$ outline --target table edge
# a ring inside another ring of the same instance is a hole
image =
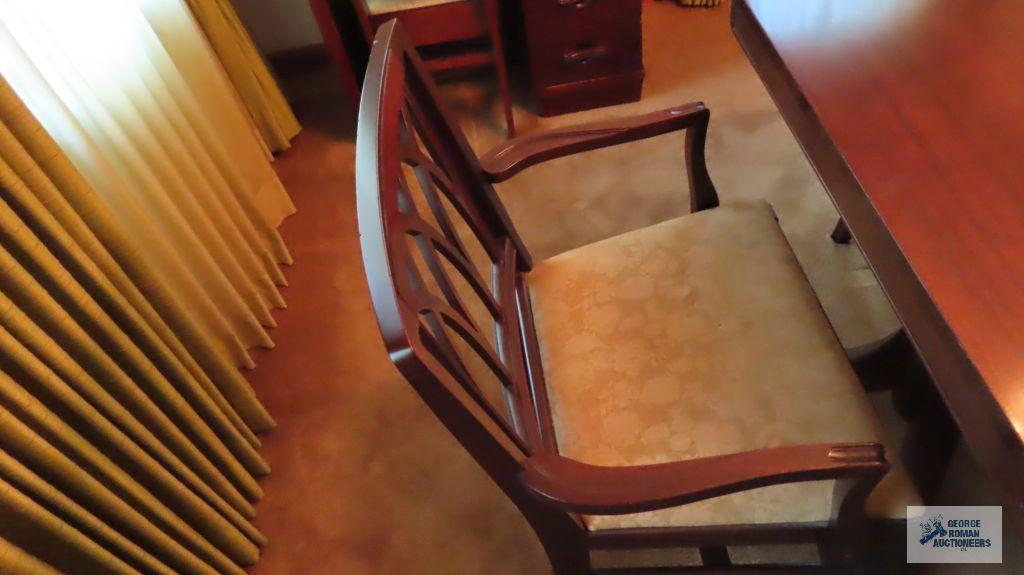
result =
[[[1006,509],[1019,534],[1024,534],[1024,484],[1014,478],[1024,477],[1024,441],[963,347],[875,208],[857,178],[758,21],[746,0],[733,0],[731,22],[733,33],[838,210],[847,223],[874,274],[931,375],[979,464],[1012,504]],[[1015,451],[1020,457],[1005,458],[1003,449]]]

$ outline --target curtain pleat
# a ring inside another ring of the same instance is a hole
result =
[[[138,443],[50,369],[5,329],[0,326],[0,368],[16,381],[20,381],[28,394],[40,401],[58,417],[80,433],[84,439],[130,474],[133,479],[165,500],[172,501],[175,508],[199,521],[208,516],[211,521],[222,521],[212,513],[220,514],[247,537],[256,543],[265,544],[266,540],[247,520],[253,515],[251,506],[242,499],[241,511],[230,504],[177,458],[165,450],[147,434]],[[146,451],[146,446],[160,453],[156,457]]]
[[[153,369],[151,364],[130,345],[126,349],[106,348],[89,335],[88,326],[101,336],[116,337],[116,330],[107,331],[105,326],[89,326],[94,321],[81,309],[90,303],[88,294],[83,291],[65,294],[59,302],[29,273],[5,247],[0,247],[0,292],[11,299],[6,301],[21,310],[83,365],[86,371],[118,396],[118,400],[130,406],[130,410],[144,418],[148,426],[166,434],[164,440],[183,445],[195,443],[201,446],[196,453],[208,455],[218,468],[249,498],[261,497],[260,488],[249,472],[173,387]],[[269,471],[256,454],[246,460],[258,473]],[[71,313],[76,313],[87,323],[83,327]],[[66,309],[61,302],[70,307]]]
[[[77,316],[79,323],[91,331],[99,344],[119,355],[119,365],[131,367],[130,373],[136,382],[151,382],[154,387],[150,396],[164,397],[170,408],[180,412],[187,425],[194,422],[193,406],[210,420],[218,433],[248,465],[253,472],[266,473],[266,466],[259,461],[252,444],[211,397],[167,351],[153,335],[152,330],[136,321],[134,327],[142,332],[139,339],[131,339],[131,333],[123,330],[100,308],[81,285],[76,282],[53,254],[25,227],[6,203],[0,201],[0,244],[18,254],[21,263],[29,268],[32,278],[49,285],[48,292],[64,298],[69,303],[63,306]],[[149,356],[135,344],[140,341],[152,343],[155,348]],[[3,178],[6,166],[0,161],[0,186],[11,187]],[[151,362],[154,358],[165,364],[163,373]],[[8,254],[0,250],[0,263],[6,263]],[[16,294],[23,292],[13,285],[9,293]],[[133,316],[131,308],[121,307],[126,315]],[[15,270],[13,262],[11,266],[12,275],[22,273],[22,269]],[[191,399],[190,405],[185,405],[185,396]],[[136,313],[131,319],[139,320]]]
[[[2,538],[0,538],[0,563],[6,566],[8,575],[59,575],[57,571],[50,566]]]
[[[159,59],[161,73],[170,80],[165,83],[174,97],[186,101],[186,95],[201,103],[203,110],[216,110],[216,114],[195,115],[193,110],[188,111],[190,118],[202,118],[203,122],[192,122],[204,142],[211,136],[216,136],[217,146],[209,148],[214,161],[232,185],[249,192],[256,207],[273,229],[280,224],[282,218],[296,209],[278,180],[267,176],[270,152],[221,62],[183,0],[137,0],[153,32],[162,44],[169,59]],[[174,74],[180,74],[185,83],[175,81]],[[166,68],[167,61],[173,63],[174,69]]]
[[[253,446],[259,446],[259,441],[197,363],[137,290],[130,289],[131,284],[102,247],[60,196],[44,172],[33,161],[31,153],[20,145],[16,137],[4,126],[0,126],[0,148],[8,152],[9,164],[0,159],[0,181],[6,181],[10,206],[20,217],[33,222],[40,231],[40,239],[62,260],[65,267],[75,270],[92,292],[98,294],[97,300],[133,341],[140,342],[148,356],[159,361],[165,374],[173,374],[174,379],[197,382]],[[65,230],[43,202],[31,193],[30,189],[38,189],[52,207],[60,210],[64,220],[71,222],[85,245],[79,245],[71,233]],[[255,403],[253,394],[233,369],[232,387],[242,387],[246,400],[239,399],[235,402]],[[111,279],[89,258],[90,253],[101,258],[107,271],[115,273]],[[115,282],[128,288],[127,296],[117,289]],[[127,297],[134,297],[136,306],[129,302]],[[269,417],[260,412],[261,419]]]
[[[52,140],[38,137],[43,128],[21,106],[7,86],[0,82],[0,114],[11,121],[0,127],[0,146],[22,178],[35,193],[25,201],[34,205],[38,221],[54,220],[65,230],[73,243],[81,249],[140,314],[206,388],[212,389],[211,377],[217,379],[221,391],[250,427],[258,431],[272,428],[273,421],[256,399],[249,385],[226,356],[215,352],[216,345],[202,328],[196,323],[148,266],[110,214],[105,210],[93,191]],[[83,217],[89,217],[90,225],[85,224]],[[190,353],[184,347],[191,342]]]
[[[281,151],[290,147],[290,141],[300,130],[299,124],[266,64],[240,20],[229,0],[185,0],[224,67],[269,148],[274,151]]]
[[[96,526],[101,523],[73,502],[68,501],[66,519],[49,510],[45,502],[39,502],[12,483],[20,479],[31,481],[38,478],[31,474],[24,473],[24,466],[15,465],[10,469],[5,469],[0,477],[0,516],[4,521],[0,523],[0,538],[8,540],[37,557],[45,557],[45,562],[65,574],[86,575],[135,575],[146,572],[132,567],[72,525],[78,523],[88,530],[90,525]],[[43,491],[48,487],[40,480],[35,482]],[[13,461],[3,451],[4,461]],[[0,563],[6,570],[9,566],[5,563]]]
[[[254,346],[273,347],[265,327],[275,326],[270,310],[286,305],[277,287],[286,284],[278,264],[292,261],[275,227],[294,208],[271,167],[254,128],[224,72],[184,5],[174,0],[100,0],[86,4],[39,0],[17,0],[0,4],[0,70],[52,135],[108,208],[116,223],[135,243],[156,275],[214,344],[211,351],[235,366],[254,366],[247,350]],[[66,40],[86,33],[74,20],[104,17],[111,22],[110,38],[82,38],[85,43]],[[270,425],[267,417],[235,405],[241,419],[257,429]]]
[[[123,403],[94,379],[66,352],[0,293],[0,322],[11,337],[0,338],[0,348],[3,370],[13,373],[24,372],[33,377],[46,376],[49,369],[77,394],[84,398],[99,412],[176,476],[191,481],[193,475],[246,517],[251,518],[255,512],[248,500],[219,470],[175,429],[165,432],[154,429],[145,422],[145,416],[138,417],[130,410],[133,402]],[[71,401],[74,395],[59,389],[63,400]]]
[[[210,565],[225,573],[245,573],[234,563],[252,564],[258,555],[254,544],[248,550],[242,545],[227,547],[232,559],[200,535],[172,511],[158,502],[131,480],[117,477],[110,464],[102,471],[91,470],[101,478],[96,478],[72,458],[94,459],[87,466],[102,465],[104,458],[96,452],[86,455],[89,449],[80,439],[66,429],[54,431],[56,418],[34,402],[24,402],[17,417],[7,409],[10,393],[5,393],[0,406],[0,473],[34,499],[43,503],[58,516],[67,516],[69,522],[128,562],[150,571],[154,555],[183,573],[217,573]],[[56,438],[71,455],[67,455],[32,428],[51,427],[43,432]],[[1,378],[0,389],[16,389],[8,378]],[[64,430],[65,438],[56,434]]]
[[[261,491],[257,478],[269,472],[257,434],[275,424],[237,368],[249,363],[245,350],[251,345],[272,345],[263,327],[273,324],[269,311],[284,304],[276,286],[284,284],[277,263],[291,260],[264,208],[258,207],[244,175],[220,167],[230,156],[230,145],[205,142],[214,129],[195,114],[201,106],[195,96],[184,97],[165,82],[169,70],[156,65],[111,87],[88,82],[82,68],[56,61],[51,45],[28,66],[10,68],[11,48],[22,50],[10,32],[10,4],[0,5],[0,142],[0,573],[135,574],[244,574],[268,541],[251,523]],[[24,89],[50,121],[42,124],[21,99]],[[59,95],[73,84],[74,103]],[[8,69],[18,78],[14,88],[6,81]]]

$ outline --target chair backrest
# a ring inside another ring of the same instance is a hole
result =
[[[535,343],[522,274],[532,263],[492,186],[485,180],[477,158],[439,100],[435,85],[396,20],[382,26],[376,36],[363,89],[357,139],[356,182],[361,247],[375,312],[390,358],[440,419],[508,493],[520,461],[543,445],[543,425],[534,402],[541,401],[531,382],[540,372],[533,353],[525,351]]]

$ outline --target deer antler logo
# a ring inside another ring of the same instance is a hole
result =
[[[930,520],[919,524],[922,532],[922,536],[919,544],[924,545],[936,537],[945,536],[947,533],[942,523],[942,515],[941,514],[928,519]]]

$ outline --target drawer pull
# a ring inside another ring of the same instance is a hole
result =
[[[607,56],[609,52],[607,46],[599,45],[598,46],[584,47],[562,53],[562,61],[567,64],[573,64],[586,65],[595,60],[603,58]]]
[[[558,5],[564,7],[569,7],[584,8],[592,4],[595,0],[557,0]]]

